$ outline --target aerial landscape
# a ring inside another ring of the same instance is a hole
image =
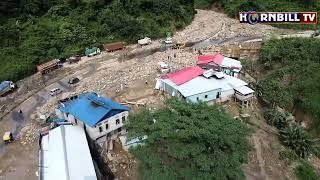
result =
[[[170,180],[181,179],[236,180],[240,179],[255,180],[320,180],[320,27],[319,23],[320,1],[316,0],[99,0],[2,0],[0,4],[0,34],[1,38],[0,61],[0,154],[0,180]]]

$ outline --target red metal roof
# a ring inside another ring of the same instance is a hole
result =
[[[217,63],[215,64],[221,65],[223,61],[224,57],[223,55],[219,54],[216,54],[212,55],[202,55],[198,56],[198,60],[197,64],[199,65],[200,64],[206,64],[212,62]]]
[[[188,67],[181,70],[167,75],[162,78],[165,79],[169,79],[177,85],[180,85],[193,79],[198,76],[203,74],[204,70],[198,66],[193,66],[195,67]]]

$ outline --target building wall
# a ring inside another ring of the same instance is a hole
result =
[[[89,136],[94,140],[103,136],[107,135],[107,134],[115,131],[116,134],[117,132],[117,130],[123,126],[125,121],[129,120],[128,119],[128,111],[124,111],[124,112],[117,114],[116,115],[102,121],[97,124],[96,127],[92,128],[93,127],[86,126],[86,130],[87,130]],[[117,120],[119,120],[119,123],[117,123]],[[101,132],[99,131],[102,130]],[[108,125],[108,129],[107,127]],[[123,128],[122,130],[124,130]]]
[[[231,90],[226,90],[221,92],[221,97],[219,101],[222,102],[230,100],[234,95],[234,89],[229,89]]]
[[[188,100],[186,101],[194,102],[203,101],[203,102],[215,100],[217,98],[217,94],[220,93],[221,93],[221,89],[218,89],[214,90],[198,94],[190,96],[186,98]]]
[[[112,133],[117,133],[119,128],[122,128],[122,131],[126,131],[121,127],[125,124],[123,123],[128,120],[128,111],[125,111],[108,118],[98,123],[95,127],[91,127],[87,125],[86,125],[81,121],[76,119],[73,115],[65,113],[61,113],[60,109],[56,109],[56,115],[60,118],[67,120],[67,121],[82,127],[85,127],[85,129],[91,139],[95,140],[102,137],[107,135],[109,133],[114,132]],[[116,121],[119,120],[118,122]]]

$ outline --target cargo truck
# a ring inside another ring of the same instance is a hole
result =
[[[59,59],[55,59],[53,60],[48,62],[37,66],[38,73],[39,71],[42,74],[46,74],[52,71],[61,67],[60,61]]]
[[[100,49],[96,47],[92,47],[94,48],[86,48],[85,53],[86,56],[89,57],[97,55],[101,53]]]
[[[0,95],[1,97],[4,96],[15,89],[16,87],[17,89],[17,85],[15,84],[11,81],[4,81],[0,83]]]
[[[150,38],[148,37],[146,37],[143,39],[138,40],[138,44],[142,46],[145,45],[151,44],[152,42]]]
[[[105,51],[110,52],[112,52],[118,50],[124,49],[125,45],[125,43],[123,42],[117,42],[113,43],[105,44],[103,46],[105,50]]]

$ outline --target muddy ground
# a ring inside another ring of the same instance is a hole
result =
[[[38,162],[38,149],[37,134],[39,129],[45,123],[38,117],[42,115],[48,115],[54,112],[58,100],[71,94],[89,91],[95,91],[102,95],[110,97],[120,102],[133,101],[156,107],[160,104],[163,98],[154,92],[155,78],[160,76],[157,70],[158,61],[164,61],[174,70],[195,64],[197,49],[206,48],[213,45],[223,45],[235,42],[240,43],[256,38],[265,38],[280,30],[270,26],[241,24],[237,20],[229,18],[224,14],[212,11],[198,10],[193,22],[183,30],[175,34],[174,38],[180,41],[203,41],[190,48],[177,50],[155,51],[151,49],[161,46],[160,41],[156,40],[149,46],[140,47],[136,45],[131,45],[125,50],[112,53],[106,53],[90,58],[84,57],[79,63],[70,65],[65,64],[63,68],[43,77],[37,74],[20,81],[18,90],[4,98],[0,98],[0,107],[5,106],[1,111],[0,130],[1,135],[6,131],[13,131],[17,141],[9,144],[0,143],[0,180],[29,180],[37,178]],[[248,162],[243,168],[248,179],[293,179],[291,171],[278,160],[278,152],[281,147],[277,140],[276,136],[260,129],[256,129],[249,141],[254,145]],[[48,96],[48,90],[59,87],[65,92],[57,97]],[[74,86],[68,85],[67,80],[72,77],[80,77],[80,83]],[[269,129],[260,115],[252,119],[261,123],[263,127]],[[260,109],[257,105],[252,113],[254,114]],[[17,113],[20,109],[24,112],[22,116]]]

